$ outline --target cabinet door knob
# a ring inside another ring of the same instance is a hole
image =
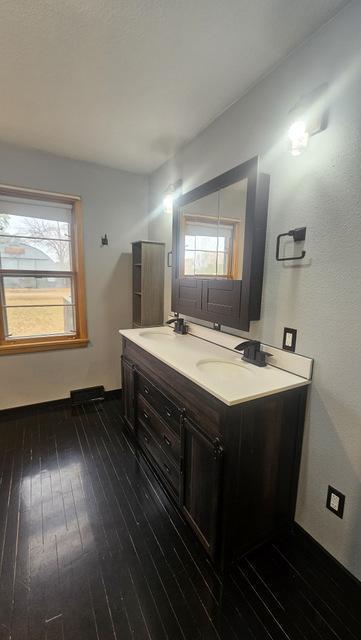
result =
[[[149,395],[150,392],[148,387],[146,386],[144,386],[144,393],[147,395]]]
[[[145,419],[145,420],[149,421],[149,415],[144,411],[143,410],[143,415]]]
[[[171,442],[168,437],[164,434],[163,435],[164,442],[168,445],[166,446],[171,446]]]
[[[166,415],[170,418],[172,414],[171,410],[170,409],[166,407],[165,410]]]
[[[164,465],[165,470],[166,468],[167,473],[170,473],[170,468],[165,462]]]
[[[214,458],[217,458],[222,455],[224,450],[220,440],[218,437],[213,441],[213,454]]]
[[[149,444],[149,440],[148,436],[144,435],[144,439],[147,444]]]

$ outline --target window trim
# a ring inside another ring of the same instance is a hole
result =
[[[72,205],[71,224],[72,272],[74,291],[74,299],[76,323],[76,334],[69,336],[64,335],[21,338],[16,338],[12,340],[5,338],[2,313],[0,313],[0,356],[14,354],[72,348],[86,347],[89,342],[87,330],[85,285],[82,210],[82,204],[80,196],[71,195],[6,185],[0,185],[0,196],[6,196],[24,198]],[[0,270],[0,287],[2,287],[2,279],[5,275],[6,269]]]

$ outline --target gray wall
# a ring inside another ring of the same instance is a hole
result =
[[[298,328],[298,351],[315,358],[314,378],[310,395],[297,508],[297,521],[330,552],[361,579],[361,397],[360,380],[361,358],[360,322],[361,312],[361,60],[360,44],[361,6],[353,2],[313,37],[185,147],[174,159],[161,167],[151,178],[150,238],[171,243],[171,220],[161,210],[162,193],[169,183],[181,177],[186,191],[256,154],[261,154],[261,169],[271,174],[271,189],[267,238],[262,320],[252,326],[251,335],[281,347],[283,326]],[[286,149],[285,131],[288,112],[302,94],[310,91],[324,82],[331,83],[331,111],[328,129],[312,139],[310,147],[303,157],[292,158]],[[276,234],[307,225],[307,257],[302,265],[282,265],[274,260]],[[343,521],[324,508],[328,483],[347,494]],[[167,269],[166,312],[170,307],[170,269]]]
[[[0,409],[66,397],[71,389],[103,384],[107,390],[120,387],[120,340],[117,329],[131,326],[131,277],[130,242],[139,239],[146,239],[148,231],[146,221],[147,211],[148,181],[146,176],[117,171],[88,163],[74,161],[38,152],[0,144],[0,183],[50,190],[81,195],[83,202],[86,286],[90,344],[88,348],[4,356],[0,356]],[[109,237],[109,246],[100,248],[100,238],[105,232]]]

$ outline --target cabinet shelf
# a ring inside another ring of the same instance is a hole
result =
[[[164,243],[141,241],[132,243],[133,307],[133,326],[141,327],[148,326],[158,326],[163,324],[164,316],[164,277],[165,247]]]

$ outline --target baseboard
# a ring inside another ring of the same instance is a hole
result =
[[[15,415],[17,411],[22,413],[27,410],[40,409],[49,407],[62,406],[71,406],[71,401],[70,397],[66,397],[68,398],[64,398],[26,405],[22,405],[17,407],[8,408],[0,410],[0,416],[5,417],[8,415]],[[119,389],[109,390],[104,392],[105,400],[112,399],[116,399],[120,400],[122,391],[119,387]]]
[[[116,399],[120,400],[122,395],[122,390],[120,387],[119,389],[109,390],[110,391],[105,391],[105,398],[108,399]]]
[[[360,603],[361,601],[361,581],[355,576],[341,563],[304,529],[298,523],[294,522],[293,527],[295,535],[303,539],[306,544],[314,547],[317,551],[317,553],[323,555],[325,559],[331,563],[340,576],[350,584],[360,590]]]

